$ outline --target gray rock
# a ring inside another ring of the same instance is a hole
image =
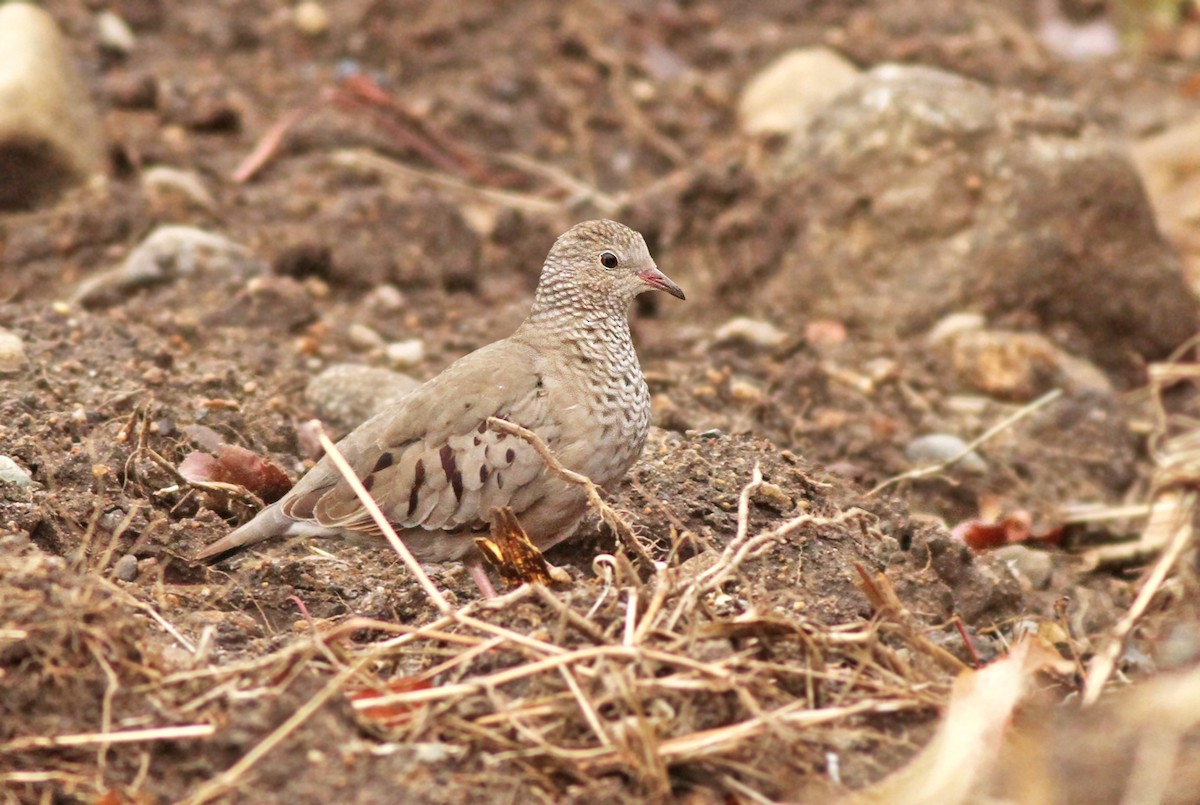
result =
[[[323,421],[340,429],[348,429],[354,427],[419,386],[420,382],[404,374],[381,368],[350,364],[336,364],[329,367],[311,380],[305,390],[305,401]]]
[[[905,448],[906,458],[916,467],[941,464],[962,454],[968,445],[962,439],[951,434],[935,433],[918,437],[910,441]],[[988,471],[986,463],[978,453],[971,451],[962,456],[951,469],[955,467],[972,474],[984,474]]]
[[[113,567],[113,576],[119,580],[129,582],[134,582],[137,578],[139,569],[137,559],[133,554],[125,554],[119,558]]]
[[[173,225],[164,225],[158,227],[131,251],[121,266],[95,275],[80,283],[72,297],[73,302],[84,304],[94,303],[115,293],[124,292],[139,287],[197,274],[201,271],[230,272],[236,269],[251,273],[266,272],[267,265],[256,259],[249,249],[222,236],[193,227]]]
[[[27,361],[24,345],[20,337],[10,331],[0,328],[0,374],[9,374],[19,372],[25,365]]]
[[[0,116],[0,209],[27,209],[52,200],[67,187],[103,171],[106,153],[102,125],[65,42],[52,16],[37,6],[20,1],[0,5]]]
[[[884,338],[928,329],[947,313],[973,309],[997,326],[1032,317],[1057,340],[1077,345],[1103,368],[1131,369],[1138,358],[1160,358],[1200,328],[1200,303],[1190,289],[1175,254],[1161,236],[1135,168],[1122,150],[1086,127],[1077,108],[1065,102],[1001,92],[957,76],[929,68],[886,65],[870,71],[824,106],[802,134],[796,134],[759,176],[779,192],[778,205],[794,204],[804,215],[793,247],[782,249],[776,276],[761,283],[763,298],[779,312],[805,310],[808,316],[838,318]]]
[[[949,369],[961,384],[995,398],[1021,402],[1029,401],[1055,387],[1071,393],[1095,392],[1112,393],[1112,384],[1101,371],[1086,360],[1070,355],[1041,334],[991,330],[966,330],[943,338],[946,349],[941,350]]]
[[[1033,589],[1042,590],[1047,588],[1051,579],[1053,568],[1053,556],[1047,552],[1035,550],[1020,544],[1013,544],[998,548],[990,552],[992,556],[1008,565],[1017,575],[1027,580]]]
[[[29,473],[11,458],[0,454],[0,484],[10,484],[18,488],[25,488],[30,486],[33,482]]]

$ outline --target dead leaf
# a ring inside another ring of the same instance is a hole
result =
[[[492,509],[490,538],[476,538],[476,544],[490,563],[495,567],[507,583],[515,585],[530,583],[549,585],[554,581],[560,581],[563,571],[550,565],[537,547],[533,544],[509,507]]]
[[[994,523],[978,519],[965,521],[956,525],[950,534],[953,538],[962,542],[975,551],[979,551],[1011,544],[1029,541],[1055,545],[1061,541],[1063,534],[1063,527],[1059,526],[1035,532],[1031,515],[1026,511],[1017,511],[1002,518]]]
[[[240,485],[269,504],[278,500],[291,488],[292,484],[286,473],[276,465],[245,448],[233,445],[218,444],[213,453],[195,451],[185,456],[178,466],[179,473],[190,482],[213,482]]]

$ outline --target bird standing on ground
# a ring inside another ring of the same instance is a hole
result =
[[[578,224],[557,239],[545,260],[531,313],[513,335],[467,355],[351,432],[337,446],[413,555],[422,563],[463,559],[482,593],[494,595],[473,538],[487,534],[493,508],[508,506],[516,514],[535,545],[544,550],[571,536],[588,508],[584,491],[550,473],[541,457],[525,440],[488,429],[488,417],[502,418],[536,432],[565,466],[589,477],[602,488],[614,487],[640,455],[648,432],[651,399],[630,336],[627,314],[636,295],[657,288],[683,300],[684,292],[657,268],[641,235],[617,222],[598,220]],[[275,536],[382,537],[379,529],[327,455],[283,498],[197,556],[211,561]]]

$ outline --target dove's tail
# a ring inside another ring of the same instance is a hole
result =
[[[249,546],[277,536],[287,535],[294,531],[295,521],[283,514],[280,509],[280,505],[276,503],[263,510],[252,520],[236,529],[221,539],[208,546],[195,556],[195,560],[208,563],[213,563],[236,553]]]

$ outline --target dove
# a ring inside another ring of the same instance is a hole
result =
[[[539,549],[544,550],[572,536],[588,506],[584,489],[559,479],[526,440],[488,427],[487,420],[495,416],[536,432],[563,465],[611,491],[640,455],[650,426],[650,396],[630,335],[628,314],[636,295],[655,288],[683,300],[686,294],[656,266],[642,235],[615,221],[596,220],[579,223],[557,238],[544,262],[530,313],[513,334],[470,353],[357,427],[337,446],[413,556],[422,563],[462,560],[484,596],[495,596],[474,538],[486,535],[501,507],[509,507]],[[215,562],[246,547],[274,537],[338,537],[384,544],[379,528],[328,456],[321,459],[284,497],[197,555],[197,560]]]

